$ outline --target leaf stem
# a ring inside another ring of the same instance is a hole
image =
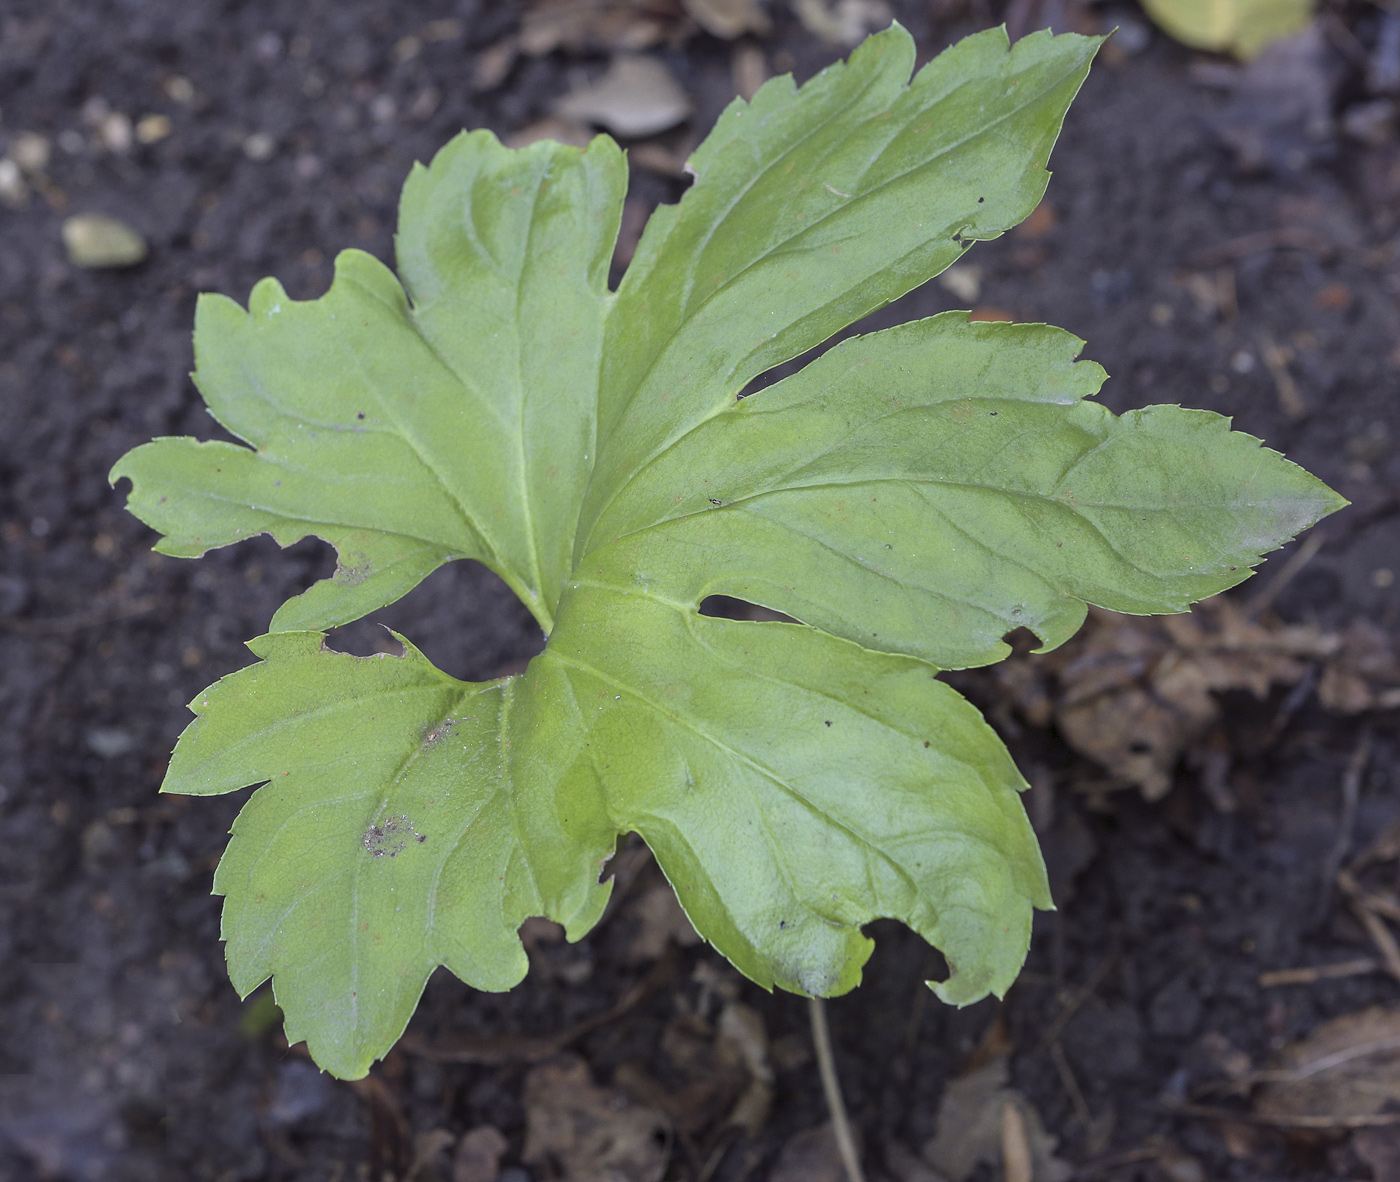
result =
[[[808,1001],[812,1032],[823,1090],[833,1127],[835,1137],[848,1182],[864,1182],[864,1176],[844,1104],[835,1065],[824,999],[812,996]]]
[[[518,597],[540,626],[547,640],[554,630],[555,619],[543,595],[536,594],[530,586],[508,571],[506,564],[498,563],[492,568]]]

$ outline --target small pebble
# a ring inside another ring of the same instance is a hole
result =
[[[370,114],[375,123],[386,124],[393,122],[397,112],[396,105],[393,97],[387,94],[379,94],[370,102]]]
[[[98,137],[103,146],[109,151],[118,154],[124,154],[130,150],[133,140],[133,129],[130,117],[121,112],[111,112],[103,118],[98,127]]]
[[[172,133],[173,127],[170,119],[162,114],[147,114],[138,121],[135,128],[135,137],[141,144],[153,144],[166,138]]]
[[[1115,13],[1109,23],[1117,27],[1111,41],[1120,51],[1129,56],[1135,56],[1149,47],[1153,35],[1148,25],[1130,16]]]
[[[40,134],[29,132],[21,132],[12,140],[9,155],[24,173],[35,174],[41,173],[47,168],[51,154],[50,140]]]
[[[275,151],[276,145],[273,137],[266,133],[260,132],[249,135],[243,142],[243,152],[250,160],[262,162],[271,158]]]
[[[146,258],[147,246],[141,235],[123,221],[101,214],[78,214],[64,220],[61,231],[69,261],[75,266],[85,268],[117,268],[135,265]]]
[[[92,128],[97,128],[111,112],[111,105],[102,95],[95,95],[86,100],[81,109],[80,116],[83,123]]]
[[[1371,147],[1382,147],[1393,137],[1400,122],[1400,113],[1395,102],[1389,99],[1378,99],[1373,101],[1354,104],[1346,109],[1341,120],[1343,129],[1350,138]]]
[[[118,758],[132,750],[136,744],[134,736],[128,731],[114,727],[98,727],[87,731],[86,738],[88,747],[101,758],[108,759]]]
[[[174,101],[187,106],[194,102],[196,95],[195,88],[188,78],[176,75],[169,78],[164,85],[165,94]]]
[[[20,166],[10,157],[0,158],[0,204],[17,209],[22,207],[27,203],[29,196],[29,189],[21,172]]]
[[[301,1060],[291,1060],[278,1065],[274,1084],[263,1115],[267,1123],[276,1128],[288,1127],[323,1110],[335,1098],[335,1084],[312,1063]]]
[[[86,146],[86,140],[82,133],[73,128],[68,128],[59,133],[57,140],[58,146],[66,153],[70,155],[77,155],[83,152]]]

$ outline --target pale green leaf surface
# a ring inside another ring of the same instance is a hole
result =
[[[1035,32],[1008,49],[1005,30],[989,28],[939,55],[909,81],[914,55],[913,39],[897,24],[796,90],[789,76],[771,79],[748,104],[736,98],[691,160],[698,179],[677,206],[650,221],[608,321],[600,396],[600,460],[583,513],[586,529],[622,481],[657,448],[722,407],[760,373],[798,355],[940,272],[963,254],[972,241],[996,237],[1034,210],[1049,180],[1044,167],[1070,101],[1081,85],[1100,39]]]
[[[600,572],[695,603],[716,592],[754,601],[875,649],[911,654],[948,669],[988,663],[1006,656],[1005,633],[1024,625],[1053,648],[1079,629],[1088,603],[1132,613],[1178,612],[1245,579],[1263,554],[1343,503],[1323,484],[1214,414],[1162,405],[1119,417],[1082,399],[1095,394],[1105,375],[1099,365],[1074,361],[1083,342],[1047,325],[968,324],[965,313],[949,313],[839,344],[794,376],[729,406],[688,433],[630,479],[594,528],[580,574]]]
[[[937,988],[946,1001],[962,1004],[1008,988],[1028,949],[1032,907],[1051,905],[1042,863],[1017,793],[1025,785],[1000,742],[976,711],[922,662],[873,652],[809,628],[719,621],[621,587],[570,588],[551,645],[522,677],[475,686],[442,675],[409,646],[405,657],[356,658],[322,649],[320,633],[275,633],[252,644],[262,662],[225,678],[192,703],[199,716],[178,743],[164,790],[205,795],[268,780],[240,813],[214,885],[227,898],[222,925],[232,979],[245,995],[271,976],[293,1041],[305,1037],[317,1062],[340,1075],[358,1076],[399,1037],[430,971],[440,963],[479,989],[509,989],[526,971],[515,928],[530,914],[551,916],[576,939],[596,921],[610,885],[597,882],[617,833],[636,831],[648,841],[698,930],[756,982],[827,996],[853,988],[873,945],[859,927],[875,917],[899,917],[944,950],[953,975]]]
[[[390,271],[363,251],[342,252],[330,292],[317,301],[292,301],[274,279],[255,287],[246,313],[225,296],[202,296],[196,319],[196,381],[216,419],[257,450],[208,443],[197,457],[189,440],[161,439],[130,452],[111,473],[134,481],[129,508],[163,534],[162,551],[186,557],[266,530],[285,546],[311,533],[334,543],[341,556],[335,580],[282,609],[274,623],[278,630],[345,623],[403,595],[435,566],[454,558],[475,557],[497,568],[537,616],[550,620],[572,548],[578,489],[590,465],[608,262],[620,212],[626,167],[615,144],[601,136],[584,152],[545,141],[518,152],[502,147],[488,131],[453,139],[428,168],[416,167],[405,188],[399,244],[401,266],[413,303]]]
[[[528,963],[515,931],[527,916],[549,912],[578,937],[596,922],[611,885],[598,885],[598,870],[613,848],[613,833],[594,819],[558,816],[561,798],[536,779],[529,794],[513,792],[502,747],[515,682],[462,683],[433,668],[411,645],[403,657],[358,658],[322,650],[320,633],[270,634],[251,645],[264,661],[223,679],[191,703],[198,716],[176,748],[163,790],[191,794],[217,793],[269,779],[240,813],[214,885],[227,898],[222,924],[232,980],[244,996],[272,975],[291,1041],[305,1038],[320,1065],[341,1075],[360,1076],[400,1035],[433,968],[443,963],[465,981],[482,989],[507,990],[523,977]]]
[[[998,659],[1019,624],[1059,644],[1093,602],[1133,612],[1175,610],[1241,580],[1260,555],[1341,503],[1329,490],[1217,416],[1162,406],[1116,418],[1092,402],[1103,371],[1075,358],[1081,342],[1046,326],[973,325],[955,313],[842,343],[792,377],[739,401],[752,377],[811,348],[1024,217],[1042,197],[1048,153],[1097,42],[1074,36],[978,34],[911,76],[913,43],[897,26],[799,89],[781,78],[728,110],[693,159],[697,180],[678,205],[656,211],[617,295],[604,287],[626,173],[612,141],[508,151],[486,132],[459,136],[406,183],[397,246],[402,283],[370,256],[346,251],[327,296],[299,304],[265,280],[244,310],[220,296],[202,299],[196,327],[197,382],[220,422],[251,447],[166,438],[133,451],[112,472],[132,479],[131,509],[162,532],[165,552],[188,556],[265,531],[284,544],[313,533],[339,550],[338,573],[284,606],[254,648],[261,660],[202,694],[172,762],[166,790],[210,794],[264,782],[240,815],[218,875],[231,975],[245,993],[271,975],[290,1033],[337,1074],[361,1075],[399,1036],[428,974],[440,963],[479,988],[509,988],[526,967],[516,931],[527,915],[548,915],[580,937],[599,917],[609,886],[599,880],[618,834],[636,830],[649,843],[699,932],[756,982],[824,995],[853,987],[871,950],[863,924],[898,917],[945,951],[952,971],[939,995],[960,1005],[1006,989],[1025,957],[1033,908],[1049,906],[1044,867],[1016,792],[1025,786],[995,734],[936,671]],[[355,658],[323,649],[319,631],[399,597],[441,562],[481,559],[521,595],[550,638],[523,676],[476,686],[447,678],[410,647],[404,657]],[[801,624],[744,624],[699,615],[700,600],[720,591],[791,613]]]

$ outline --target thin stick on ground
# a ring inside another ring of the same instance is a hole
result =
[[[809,1010],[813,1037],[822,1085],[838,1148],[845,1170],[848,1182],[865,1182],[860,1161],[840,1090],[823,998],[809,998]]]

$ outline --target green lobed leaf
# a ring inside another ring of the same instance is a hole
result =
[[[754,981],[821,996],[853,988],[872,949],[863,924],[897,917],[945,951],[951,974],[936,990],[955,1005],[1005,991],[1026,956],[1033,908],[1050,906],[1043,863],[1017,794],[1025,785],[993,731],[936,673],[1003,657],[1007,631],[1026,625],[1050,648],[1075,632],[1090,602],[1128,612],[1178,611],[1245,578],[1260,556],[1343,503],[1325,486],[1216,415],[1161,406],[1116,417],[1091,401],[1105,376],[1069,334],[1041,325],[972,324],[959,312],[844,341],[791,377],[741,400],[751,379],[818,344],[1026,216],[1043,195],[1047,155],[1098,41],[1038,32],[1010,47],[999,29],[968,38],[911,77],[913,41],[896,25],[802,87],[780,78],[729,107],[691,162],[697,178],[678,205],[656,211],[616,296],[604,284],[623,199],[624,161],[613,142],[507,150],[485,131],[460,135],[406,183],[397,242],[400,279],[366,254],[345,252],[325,298],[298,303],[264,280],[244,311],[224,297],[202,297],[196,324],[197,383],[220,422],[250,446],[167,438],[134,450],[112,472],[133,481],[129,507],[165,535],[159,548],[185,557],[265,531],[284,544],[313,533],[338,547],[338,573],[285,605],[253,648],[260,660],[201,694],[164,789],[213,794],[264,782],[241,813],[217,877],[232,980],[245,995],[271,976],[289,1028],[330,1071],[357,1077],[397,1039],[437,964],[481,989],[509,989],[527,968],[516,930],[528,915],[548,915],[578,939],[601,915],[617,835],[642,834],[699,932]],[[446,677],[407,643],[404,657],[356,658],[325,649],[321,631],[398,598],[443,561],[483,560],[518,592],[550,637],[521,676],[475,685]],[[717,591],[762,603],[802,622],[756,624],[702,617],[700,601]]]
[[[272,624],[278,631],[345,623],[400,597],[440,564],[458,557],[490,563],[547,625],[569,564],[578,506],[575,494],[590,465],[607,272],[625,188],[625,162],[613,141],[599,136],[586,152],[543,141],[517,153],[480,130],[454,138],[426,169],[416,165],[404,189],[397,251],[406,290],[385,266],[359,250],[340,254],[330,292],[317,301],[293,302],[274,279],[256,285],[246,313],[222,295],[202,295],[196,317],[196,382],[217,421],[256,449],[166,437],[136,449],[117,463],[111,478],[132,478],[131,510],[165,536],[156,548],[184,558],[266,531],[285,546],[311,533],[335,544],[341,557],[335,577],[281,608]]]

